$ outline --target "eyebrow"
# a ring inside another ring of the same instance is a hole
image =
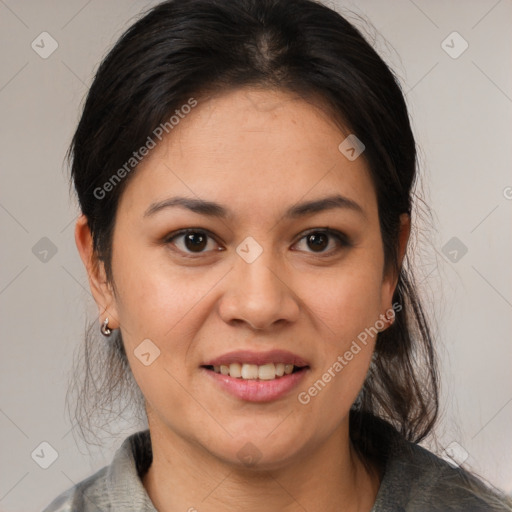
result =
[[[160,201],[152,203],[142,217],[149,217],[162,210],[173,207],[181,207],[202,215],[225,219],[234,215],[229,209],[216,202],[199,199],[184,197],[174,197]],[[366,215],[362,207],[356,202],[346,197],[339,195],[334,195],[323,198],[297,204],[289,208],[284,214],[285,218],[295,219],[320,212],[337,208],[350,210],[357,213],[366,218]]]

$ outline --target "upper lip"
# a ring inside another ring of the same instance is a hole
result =
[[[294,366],[301,367],[309,366],[309,363],[297,355],[285,350],[273,350],[262,352],[258,352],[247,350],[237,350],[219,356],[204,363],[203,366],[213,366],[228,365],[235,363],[262,365],[272,363],[276,363],[293,364]]]

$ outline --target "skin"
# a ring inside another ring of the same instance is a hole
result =
[[[76,222],[75,237],[102,320],[108,315],[110,328],[120,328],[133,374],[145,397],[154,460],[142,483],[160,512],[180,510],[216,511],[245,510],[331,510],[370,511],[380,485],[380,474],[365,469],[351,447],[348,429],[348,413],[364,381],[374,348],[375,337],[306,405],[299,403],[296,394],[309,388],[350,346],[353,340],[391,308],[397,275],[384,273],[384,258],[375,191],[363,155],[351,162],[337,148],[346,137],[322,109],[286,92],[243,88],[201,101],[140,164],[120,199],[113,239],[112,269],[115,288],[106,283],[103,266],[94,257],[90,232],[83,216]],[[310,368],[299,387],[276,401],[254,404],[232,396],[213,384],[200,366],[208,360],[236,349],[264,350],[287,349],[308,361]],[[181,208],[166,208],[146,218],[143,214],[152,203],[177,195],[219,202],[233,213],[226,220],[209,217]],[[329,209],[300,218],[284,219],[283,211],[297,203],[325,197],[338,193],[360,204],[364,215],[349,209]],[[181,228],[207,229],[214,235],[199,253],[181,237],[166,243],[165,238]],[[348,235],[352,245],[345,247],[329,236],[319,253],[305,235],[328,226]],[[248,264],[235,250],[248,235],[254,238],[264,251],[254,262]],[[146,367],[133,353],[144,339],[149,339],[160,349],[160,356]],[[249,468],[236,454],[250,441],[261,459]],[[402,261],[410,230],[408,215],[403,215],[398,258]]]

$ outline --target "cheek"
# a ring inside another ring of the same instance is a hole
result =
[[[164,342],[170,339],[178,339],[173,333],[181,328],[183,321],[198,303],[205,297],[216,281],[216,276],[190,272],[185,269],[167,264],[165,260],[161,255],[157,257],[150,251],[119,256],[116,260],[116,267],[117,275],[116,282],[119,293],[119,298],[117,302],[121,323],[127,332],[127,339],[143,336]]]
[[[148,258],[141,258],[145,265],[132,255],[127,255],[116,259],[117,280],[116,284],[119,291],[118,310],[125,349],[133,375],[147,402],[154,411],[179,410],[186,415],[187,405],[190,401],[190,395],[183,388],[183,383],[188,381],[186,362],[191,340],[194,336],[194,329],[198,329],[198,314],[201,310],[201,301],[216,282],[215,276],[191,277],[158,261],[150,262]]]
[[[354,269],[350,272],[339,272],[322,281],[325,293],[310,294],[307,304],[319,331],[322,342],[318,344],[316,352],[319,363],[308,382],[300,391],[299,402],[306,405],[312,417],[323,418],[321,429],[327,433],[331,431],[348,411],[355,400],[365,380],[376,340],[375,324],[380,314],[380,272],[368,266],[366,271]]]
[[[319,364],[312,377],[305,392],[304,400],[311,399],[312,411],[318,408],[318,414],[325,416],[333,406],[339,411],[347,411],[355,399],[365,379],[372,355],[376,339],[376,322],[380,316],[381,269],[378,261],[373,263],[362,255],[357,255],[343,267],[325,274],[317,283],[319,292],[306,295],[306,304],[322,340],[317,349]],[[338,420],[334,414],[325,428]]]
[[[311,312],[320,319],[325,326],[330,328],[332,336],[341,336],[344,341],[349,337],[353,337],[366,328],[374,325],[380,313],[381,277],[381,270],[375,266],[358,264],[339,269],[325,274],[320,279],[315,281],[315,293],[304,294],[305,300]]]

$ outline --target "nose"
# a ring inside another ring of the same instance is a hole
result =
[[[263,252],[255,261],[249,263],[240,258],[235,263],[232,271],[228,273],[226,288],[220,300],[219,313],[222,319],[229,325],[246,324],[255,330],[267,330],[281,324],[291,323],[296,321],[299,315],[299,303],[290,283],[286,283],[286,277],[281,269],[271,257],[271,250]]]

